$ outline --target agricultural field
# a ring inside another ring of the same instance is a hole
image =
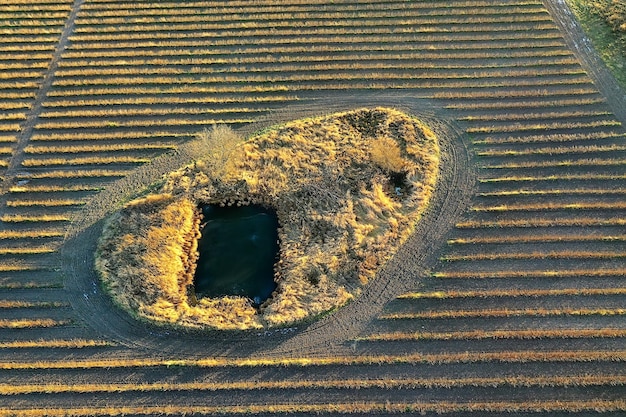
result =
[[[400,413],[459,416],[617,416],[626,414],[626,140],[624,91],[604,88],[615,80],[589,65],[589,49],[573,47],[578,32],[565,31],[574,15],[558,0],[337,0],[235,1],[115,0],[2,0],[0,7],[0,403],[0,416],[235,415],[384,415]],[[416,116],[433,129],[442,142],[438,186],[415,232],[351,304],[316,321],[273,330],[210,333],[178,330],[140,323],[113,305],[94,272],[94,253],[104,218],[166,174],[202,156],[194,138],[201,129],[225,123],[244,136],[277,123],[366,107],[392,107]]]

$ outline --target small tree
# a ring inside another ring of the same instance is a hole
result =
[[[206,156],[203,160],[211,175],[216,178],[221,177],[229,171],[229,167],[232,162],[232,157],[241,140],[240,136],[228,126],[221,124],[213,124],[212,128],[206,128],[197,134],[197,138],[203,147],[203,152]]]

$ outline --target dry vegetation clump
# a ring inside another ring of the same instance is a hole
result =
[[[602,14],[607,22],[615,32],[626,34],[626,4],[621,0],[604,0],[602,1],[596,1],[592,2],[592,6],[600,13]]]
[[[420,121],[393,109],[363,109],[289,123],[263,132],[241,144],[230,129],[220,126],[201,133],[197,144],[207,151],[207,157],[169,175],[157,193],[130,203],[109,220],[100,242],[96,266],[118,303],[141,316],[175,324],[223,329],[246,329],[286,325],[338,308],[360,293],[361,289],[412,232],[434,189],[439,166],[439,146],[434,133]],[[201,204],[239,205],[258,204],[275,210],[278,216],[280,248],[274,276],[277,288],[269,299],[256,309],[246,297],[195,298],[193,276],[197,253]]]
[[[594,46],[623,88],[626,87],[626,78],[624,70],[626,63],[626,3],[622,0],[567,0]]]

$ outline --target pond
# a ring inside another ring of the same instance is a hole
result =
[[[278,219],[274,212],[258,205],[222,207],[214,205],[205,205],[201,207],[204,219],[201,225],[201,237],[199,241],[199,257],[194,280],[195,293],[199,297],[218,297],[228,295],[248,297],[258,306],[271,296],[276,287],[274,280],[274,266],[278,258],[279,249],[278,238]]]

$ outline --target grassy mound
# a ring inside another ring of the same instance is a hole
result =
[[[266,131],[239,145],[233,133],[222,127],[205,135],[210,156],[172,174],[157,193],[130,203],[108,221],[99,244],[96,266],[104,282],[120,305],[141,317],[186,326],[222,329],[246,329],[287,325],[337,308],[354,298],[411,233],[434,189],[438,171],[439,157],[438,141],[432,131],[420,121],[396,110],[376,107],[292,122]],[[248,299],[234,296],[196,299],[193,289],[193,276],[197,254],[200,218],[199,204],[241,205],[258,204],[275,209],[279,219],[280,259],[275,267],[276,292],[257,310]]]
[[[623,88],[626,89],[626,3],[622,0],[567,0],[577,18],[592,41],[594,46]]]

